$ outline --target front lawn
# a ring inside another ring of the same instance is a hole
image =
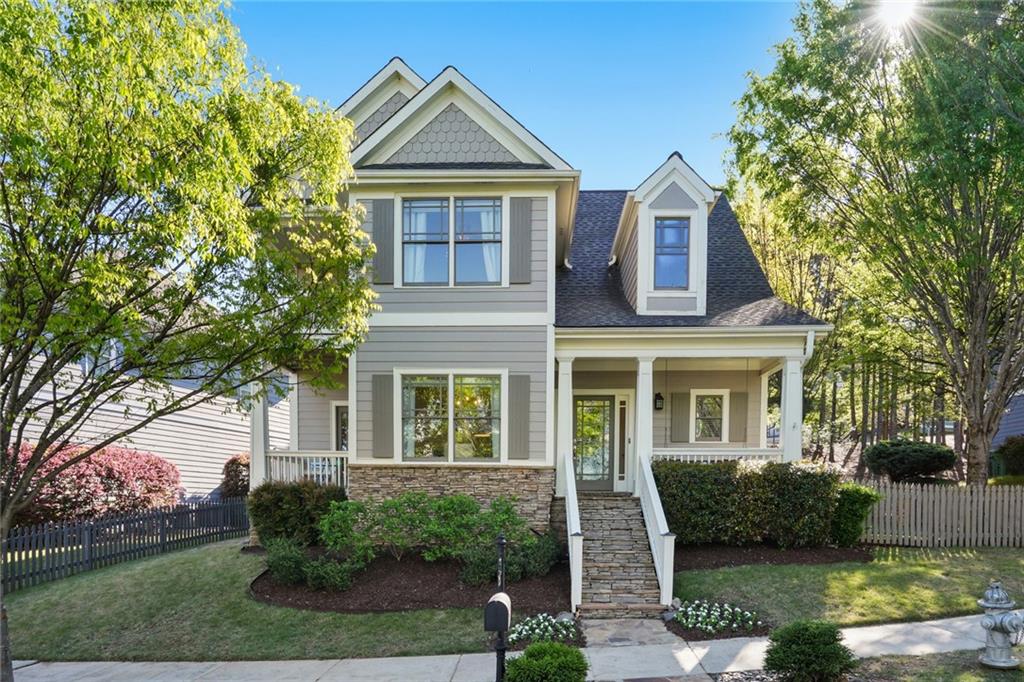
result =
[[[893,682],[1020,682],[1020,671],[1001,671],[982,667],[977,660],[979,651],[960,651],[956,652],[916,656],[887,656],[862,660],[854,675],[859,679]],[[1018,647],[1016,656],[1024,655],[1024,648]]]
[[[992,576],[1001,578],[1007,591],[1019,601],[1024,600],[1024,552],[1018,549],[932,549],[878,548],[873,562],[808,565],[755,565],[678,572],[675,576],[675,594],[683,600],[702,599],[725,602],[758,612],[763,620],[780,625],[802,618],[825,618],[844,626],[863,625],[888,622],[924,620],[981,613],[976,604]]]
[[[17,659],[163,661],[235,660],[336,658],[481,652],[485,650],[481,608],[423,610],[397,613],[349,614],[315,612],[265,605],[252,600],[247,593],[248,584],[263,568],[263,557],[239,553],[240,540],[232,540],[94,571],[14,593],[7,598],[13,655]]]

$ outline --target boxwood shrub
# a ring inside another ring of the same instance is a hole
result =
[[[651,465],[670,529],[677,535],[676,544],[743,544],[770,542],[782,547],[820,546],[830,543],[833,516],[838,498],[838,475],[822,468],[803,465],[771,463],[754,465],[725,462],[708,464],[686,463],[662,460]]]
[[[864,530],[864,526],[871,509],[882,497],[875,489],[854,483],[844,483],[839,486],[837,505],[832,523],[832,541],[840,547],[851,547],[857,544]]]
[[[280,482],[266,482],[254,489],[247,498],[247,503],[250,520],[262,543],[274,538],[289,538],[303,545],[315,544],[319,538],[319,520],[329,509],[331,502],[346,500],[344,489],[339,486],[318,484],[308,481],[290,483]]]
[[[773,630],[769,636],[769,646],[765,656],[764,670],[777,673],[785,679],[795,682],[836,682],[845,679],[847,673],[853,670],[857,664],[852,652],[842,644],[842,634],[835,624],[823,621],[801,620]]]
[[[521,655],[508,661],[505,679],[508,682],[585,682],[588,665],[585,657],[579,649],[557,642],[538,642],[528,646]]]
[[[886,475],[894,482],[910,482],[933,476],[953,468],[956,464],[956,455],[950,448],[944,445],[896,439],[877,443],[864,451],[864,458],[869,470],[876,475]]]

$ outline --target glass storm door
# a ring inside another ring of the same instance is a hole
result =
[[[574,396],[574,465],[578,490],[613,490],[613,460],[615,445],[615,396]]]

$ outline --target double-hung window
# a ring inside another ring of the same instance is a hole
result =
[[[654,289],[671,290],[686,290],[689,286],[689,265],[690,219],[685,217],[656,217],[654,228]]]
[[[401,376],[401,450],[403,459],[415,461],[499,460],[501,452],[502,376],[447,373],[443,374],[406,374]]]
[[[728,438],[729,418],[729,390],[692,390],[691,394],[690,423],[693,442],[727,442]]]
[[[468,198],[450,197],[425,199],[405,199],[402,203],[402,286],[477,286],[500,285],[502,281],[502,198]]]

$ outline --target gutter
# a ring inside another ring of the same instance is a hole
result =
[[[818,334],[824,335],[833,331],[833,325],[750,326],[680,327],[644,327],[566,328],[555,327],[556,337],[569,338],[656,338],[670,336],[719,336],[723,335],[736,336],[805,336],[804,352],[808,358],[813,351],[814,340]]]

